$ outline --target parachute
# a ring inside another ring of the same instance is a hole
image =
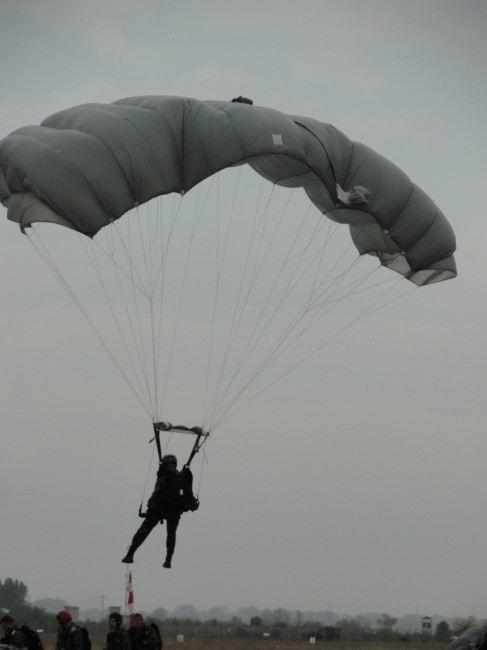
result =
[[[350,225],[351,235],[360,253],[375,254],[387,265],[419,285],[454,277],[456,273],[453,255],[455,248],[454,234],[445,217],[429,198],[394,165],[362,144],[351,141],[335,127],[307,118],[287,116],[275,110],[239,103],[211,101],[172,97],[133,97],[108,104],[87,104],[59,112],[49,117],[39,125],[19,129],[0,142],[0,199],[8,209],[8,218],[18,222],[23,230],[34,222],[47,221],[67,226],[91,237],[132,208],[156,196],[173,192],[184,194],[204,179],[227,167],[246,163],[271,182],[289,187],[303,187],[315,205],[330,218]]]
[[[148,383],[146,408],[154,423],[165,418],[180,419],[180,415],[169,413],[160,396],[166,384],[159,377],[160,340],[175,339],[161,319],[169,314],[173,333],[180,320],[182,288],[190,274],[204,276],[208,266],[199,260],[191,271],[179,248],[170,254],[169,243],[177,238],[173,231],[179,206],[146,218],[140,217],[140,207],[158,197],[181,195],[183,201],[218,175],[249,168],[274,187],[302,188],[320,216],[306,235],[289,235],[281,268],[288,278],[276,299],[280,275],[273,276],[265,295],[263,312],[257,317],[229,375],[225,375],[234,333],[239,327],[251,293],[261,291],[256,272],[264,268],[269,277],[277,265],[263,262],[279,224],[272,231],[260,218],[269,211],[267,199],[257,198],[259,218],[253,220],[245,264],[249,277],[227,290],[238,306],[231,318],[230,334],[219,334],[216,329],[223,317],[221,312],[211,317],[210,352],[220,345],[226,356],[214,374],[219,393],[210,398],[213,415],[196,416],[203,427],[213,427],[229,415],[253,380],[310,325],[319,323],[318,311],[326,305],[336,306],[346,295],[360,292],[359,285],[352,281],[345,292],[341,273],[318,277],[317,269],[330,246],[329,241],[318,246],[315,234],[326,225],[340,228],[345,223],[358,258],[375,257],[380,266],[387,267],[418,287],[456,277],[455,237],[450,224],[434,202],[395,165],[361,143],[351,141],[334,126],[309,118],[289,115],[245,101],[211,101],[169,96],[145,96],[121,99],[110,104],[85,104],[52,114],[39,125],[20,128],[0,141],[0,199],[8,211],[7,216],[27,234],[39,224],[58,224],[98,242],[102,232],[108,233],[104,256],[110,257],[117,272],[131,283],[135,304],[147,297],[150,314],[149,334],[139,334],[140,316],[130,322],[131,335],[135,340],[141,364],[149,368],[132,380],[122,367],[122,373],[138,395]],[[290,317],[289,328],[267,337],[267,324],[283,320],[277,315],[293,291],[307,297],[297,317]],[[224,265],[232,266],[235,258],[225,250],[228,230],[217,225],[217,252],[211,255],[217,268],[215,295],[221,293],[220,273]],[[186,223],[188,246],[200,252],[209,246],[205,232],[198,246],[192,243],[206,195],[197,195],[193,225]],[[176,301],[169,307],[162,289],[172,268],[171,255],[180,281]],[[188,348],[199,338],[200,302],[193,298],[195,307],[189,319],[194,321],[193,335],[185,335]],[[243,357],[255,356],[257,341],[262,343],[260,358],[237,385],[236,375],[243,371]],[[146,242],[140,245],[143,271],[135,266],[131,256],[140,232],[147,227]],[[138,214],[138,227],[123,232],[123,214]],[[287,204],[281,210],[290,212],[298,230],[309,217],[301,211],[294,214]],[[237,234],[253,217],[246,211],[236,216]],[[306,292],[298,287],[298,280],[305,275],[313,276]],[[326,300],[323,291],[330,285],[343,291]],[[162,366],[171,366],[174,351],[171,343]],[[146,271],[157,249],[162,257],[152,270]],[[238,213],[234,198],[227,213]],[[115,239],[119,240],[122,252],[115,253]],[[145,271],[150,279],[146,289],[142,277]],[[108,282],[102,278],[103,291],[108,293]],[[224,312],[232,300],[226,298]],[[256,244],[256,233],[263,238]],[[122,271],[122,259],[128,260]]]

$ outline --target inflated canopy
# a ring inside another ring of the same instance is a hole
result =
[[[446,218],[429,197],[393,164],[363,144],[351,141],[335,127],[309,118],[289,116],[275,110],[239,102],[212,101],[166,96],[145,96],[122,99],[111,104],[86,104],[59,112],[45,119],[40,126],[29,126],[18,129],[0,142],[0,199],[8,209],[8,218],[19,223],[23,230],[35,222],[52,222],[72,228],[90,237],[134,207],[162,194],[187,192],[201,181],[224,168],[247,163],[270,182],[289,187],[303,187],[313,203],[329,218],[349,225],[352,238],[359,252],[376,255],[384,265],[402,274],[419,286],[456,276],[454,234]]]

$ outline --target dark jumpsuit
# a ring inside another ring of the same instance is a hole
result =
[[[159,522],[166,521],[166,539],[167,559],[171,559],[174,552],[176,541],[176,532],[182,513],[196,508],[197,501],[192,492],[192,476],[190,470],[186,467],[180,472],[171,469],[166,465],[162,464],[158,471],[157,480],[152,494],[148,501],[147,512],[144,521],[135,534],[132,541],[131,549],[135,550],[141,545]]]

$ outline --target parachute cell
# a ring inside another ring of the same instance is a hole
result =
[[[420,285],[448,279],[456,276],[454,234],[446,218],[429,197],[392,163],[364,145],[351,141],[335,127],[309,118],[289,116],[275,110],[244,103],[161,96],[146,96],[122,99],[111,104],[86,104],[59,112],[49,117],[39,126],[19,128],[0,142],[0,199],[8,209],[8,217],[24,229],[36,222],[50,222],[63,225],[91,237],[134,207],[160,195],[174,193],[183,194],[208,177],[225,168],[246,164],[272,183],[289,187],[302,187],[319,210],[332,220],[349,225],[352,239],[359,253],[376,255],[381,263]]]

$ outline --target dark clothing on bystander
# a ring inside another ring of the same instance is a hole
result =
[[[12,646],[19,649],[28,647],[28,641],[26,636],[24,632],[17,627],[14,627],[8,631],[2,639],[0,639],[0,643],[5,645]]]
[[[112,630],[107,633],[106,642],[106,650],[131,650],[131,638],[127,630],[121,628],[117,630]]]
[[[161,650],[163,646],[163,643],[156,625],[148,623],[150,624],[135,625],[131,626],[128,631],[131,638],[132,646],[132,650]]]
[[[84,650],[84,645],[83,634],[80,628],[73,624],[69,627],[63,626],[58,627],[58,632],[56,646],[56,650]]]

